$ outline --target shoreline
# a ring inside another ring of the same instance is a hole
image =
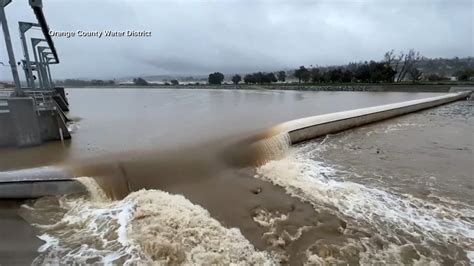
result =
[[[150,85],[146,86],[124,85],[102,86],[64,87],[67,89],[88,89],[92,88],[97,89],[197,89],[195,90],[204,89],[238,90],[271,90],[294,91],[347,91],[370,92],[437,92],[442,93],[447,92],[454,87],[466,87],[474,86],[474,83],[470,83],[462,84],[458,83],[452,84],[353,84],[350,83],[346,84],[279,84],[266,84],[262,85],[240,84],[236,85],[232,84],[212,85],[161,85]]]

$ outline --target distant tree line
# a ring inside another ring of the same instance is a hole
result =
[[[456,57],[451,59],[441,58],[423,58],[415,64],[417,68],[421,69],[427,75],[425,76],[435,75],[442,78],[450,77],[451,76],[459,78],[459,74],[465,70],[474,69],[474,57],[460,58]]]
[[[243,80],[245,84],[263,84],[268,83],[277,82],[277,79],[274,73],[256,72],[258,73],[249,74],[245,75]]]
[[[231,81],[235,84],[239,84],[243,80],[245,84],[262,84],[275,82],[279,81],[284,82],[286,78],[286,74],[285,71],[280,71],[276,73],[269,72],[271,73],[262,72],[258,72],[250,74],[245,75],[243,79],[239,74],[232,76]],[[211,84],[220,84],[224,81],[225,75],[219,72],[214,72],[216,73],[209,74],[208,83]]]
[[[58,86],[81,87],[86,86],[111,86],[116,84],[114,80],[91,80],[71,79],[67,79],[63,80],[58,80],[54,83]]]
[[[474,80],[474,62],[472,58],[462,59],[457,58],[451,59],[428,59],[421,56],[419,51],[411,49],[406,52],[401,52],[397,53],[393,50],[387,51],[381,61],[368,61],[356,63],[349,63],[348,65],[336,67],[309,67],[301,66],[297,69],[287,72],[283,71],[275,72],[258,72],[247,74],[243,77],[239,75],[234,75],[231,79],[234,84],[238,84],[242,81],[246,84],[265,84],[277,82],[286,82],[287,76],[294,77],[300,83],[391,83],[406,81],[418,82],[422,80],[431,81],[439,81],[450,80],[444,73],[433,73],[432,71],[436,70],[436,64],[448,65],[437,69],[450,69],[450,64],[462,69],[452,74],[460,81]],[[221,84],[224,79],[224,75],[218,71],[209,75],[209,84]]]
[[[293,72],[294,77],[298,79],[299,83],[305,83],[309,82],[318,83],[346,83],[351,82],[374,83],[383,83],[399,82],[408,79],[408,80],[417,81],[421,79],[422,73],[415,65],[421,58],[419,53],[412,49],[407,52],[396,55],[393,50],[386,53],[383,60],[380,62],[373,61],[357,63],[350,63],[346,66],[342,67],[330,67],[320,68],[316,67],[308,68],[301,66]]]
[[[406,81],[418,82],[422,80],[436,82],[450,80],[450,77],[454,77],[459,81],[474,81],[474,57],[448,59],[438,58],[432,59],[423,57],[415,49],[411,49],[406,52],[401,52],[397,53],[393,50],[387,51],[381,61],[373,61],[353,63],[344,66],[326,67],[301,66],[295,70],[272,72],[260,72],[250,73],[242,76],[238,74],[231,76],[232,83],[237,85],[242,82],[246,84],[268,84],[278,82],[286,82],[294,78],[300,83],[387,83],[392,83]],[[110,86],[117,85],[114,80],[98,80],[66,79],[55,81],[56,85],[61,86],[77,87],[92,86]],[[210,73],[207,79],[209,84],[218,85],[223,83],[225,78],[224,74],[220,72]],[[156,85],[140,77],[132,79],[134,85],[139,86]],[[181,83],[176,79],[164,80],[164,85],[178,85]],[[181,81],[195,81],[195,77],[184,77]],[[205,77],[199,80],[205,82]],[[199,82],[195,82],[194,85],[199,85]]]
[[[464,81],[473,80],[474,78],[474,68],[468,68],[457,72],[454,74],[457,78],[460,81]]]

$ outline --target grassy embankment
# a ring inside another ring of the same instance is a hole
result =
[[[284,83],[262,84],[240,84],[236,85],[232,84],[213,85],[205,84],[168,85],[155,84],[151,84],[147,86],[123,85],[103,86],[86,86],[82,88],[129,88],[152,89],[164,89],[168,88],[185,89],[231,89],[254,90],[288,90],[311,91],[389,91],[412,92],[447,92],[451,87],[462,86],[474,86],[474,82],[454,82],[448,81],[446,82],[420,82],[414,83],[410,82],[392,83]]]

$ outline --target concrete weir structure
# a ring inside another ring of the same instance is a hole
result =
[[[66,124],[67,118],[59,104],[56,98],[60,98],[60,103],[67,104],[67,98],[62,98],[61,94],[54,92],[48,93],[44,91],[38,93],[26,91],[28,97],[0,97],[0,146],[11,146],[24,147],[38,145],[46,141],[55,140],[62,140],[71,138]]]
[[[315,138],[349,129],[371,123],[433,107],[463,99],[467,99],[471,96],[471,91],[465,91],[464,92],[444,94],[445,95],[416,100],[365,108],[347,111],[310,117],[294,120],[280,124],[274,128],[278,132],[284,132],[288,133],[292,144],[294,144]]]
[[[287,133],[289,136],[292,144],[297,143],[329,134],[338,132],[371,123],[425,109],[460,100],[467,99],[470,95],[472,91],[465,91],[463,92],[446,94],[434,97],[366,108],[310,117],[294,120],[280,124],[270,130],[276,134]],[[39,168],[0,172],[0,198],[34,198],[42,196],[53,195],[76,192],[84,188],[81,184],[74,179],[74,174],[64,169],[52,167],[42,167]]]
[[[12,40],[6,14],[7,7],[11,4],[12,0],[0,0],[0,22],[8,57],[8,64],[11,70],[14,86],[13,90],[0,89],[0,146],[14,146],[21,147],[37,145],[50,140],[62,140],[70,138],[66,123],[68,119],[63,112],[69,111],[68,102],[63,88],[55,87],[54,82],[51,76],[50,65],[59,64],[59,58],[53,41],[49,33],[49,27],[44,16],[42,0],[32,0],[28,1],[38,22],[18,21],[21,44],[24,58],[17,63],[23,67],[27,87],[23,88],[19,77]],[[34,28],[42,30],[43,38],[31,38],[29,30]],[[29,56],[32,51],[33,56]]]

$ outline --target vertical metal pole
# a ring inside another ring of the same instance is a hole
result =
[[[43,81],[46,89],[52,89],[51,86],[48,76],[46,67],[47,63],[44,56],[44,51],[49,48],[41,46],[39,47],[38,48],[38,55],[41,63],[41,67],[43,75]]]
[[[30,83],[29,74],[27,69],[26,62],[25,60],[21,60],[22,64],[22,69],[23,67],[24,72],[28,87],[30,87],[31,89]]]
[[[51,75],[49,60],[48,58],[47,63],[47,69],[50,82],[52,89],[54,89],[54,85]]]
[[[9,62],[11,69],[13,78],[15,85],[15,94],[17,95],[21,95],[22,93],[21,88],[20,81],[16,65],[16,60],[15,60],[9,31],[8,27],[7,20],[5,13],[5,9],[6,5],[11,1],[8,1],[0,0],[0,21],[2,25],[6,46],[9,58]]]
[[[43,59],[42,53],[40,49],[40,47],[38,47],[38,52],[37,50],[39,57],[40,63],[39,63],[42,79],[44,88],[47,89],[49,89],[49,86],[47,78],[47,74],[45,72],[45,65]]]
[[[35,39],[31,39],[33,51],[35,62],[35,66],[37,73],[38,77],[38,81],[40,89],[44,89],[43,83],[43,79],[41,73],[41,69],[37,54],[36,47],[36,46],[39,42],[38,43]]]
[[[50,69],[49,58],[48,58],[46,53],[42,53],[43,61],[44,61],[45,71],[47,75],[49,86],[50,84],[50,89],[53,89],[53,84],[51,76]]]
[[[25,32],[31,27],[31,24],[22,22],[19,22],[20,37],[21,39],[25,60],[26,68],[25,74],[28,84],[29,87],[33,90],[35,90],[35,84],[33,76],[32,68],[29,56],[28,49],[25,36]],[[26,71],[27,73],[29,75],[26,75]]]

